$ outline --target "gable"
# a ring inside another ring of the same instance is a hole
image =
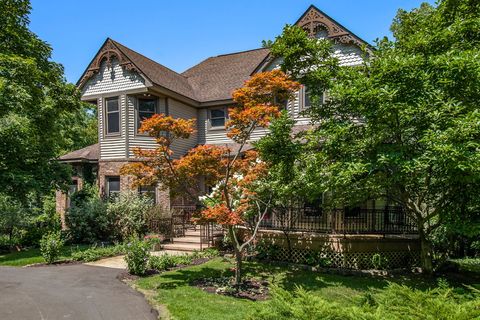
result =
[[[312,4],[295,24],[307,32],[310,37],[323,38],[327,38],[333,40],[335,44],[354,45],[360,47],[365,46],[370,47],[370,45],[345,27],[314,6]]]
[[[101,61],[97,71],[85,81],[81,88],[82,96],[86,96],[91,95],[141,88],[145,87],[145,79],[136,71],[123,67],[120,61],[114,57],[109,60],[105,60]]]

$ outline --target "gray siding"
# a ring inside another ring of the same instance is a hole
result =
[[[137,109],[138,103],[136,98],[132,96],[128,96],[128,103],[127,107],[128,115],[128,135],[129,157],[134,157],[133,150],[136,148],[148,149],[151,150],[157,147],[154,138],[150,137],[147,135],[138,133],[137,122],[138,114]],[[157,102],[157,113],[166,113],[165,105],[165,98],[159,98]]]
[[[168,114],[174,118],[197,119],[197,109],[186,105],[178,101],[173,99],[168,99]],[[196,132],[191,135],[189,139],[182,139],[175,141],[172,145],[173,157],[176,158],[183,156],[187,151],[194,147],[198,144],[198,133]]]
[[[99,72],[89,79],[82,89],[82,96],[96,95],[132,89],[142,88],[145,87],[145,80],[136,72],[125,70],[119,65],[117,60],[113,59],[110,69],[107,65],[106,61],[102,62]]]

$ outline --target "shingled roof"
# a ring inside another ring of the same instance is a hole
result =
[[[59,160],[62,162],[98,162],[99,157],[100,155],[100,151],[99,144],[97,143],[78,150],[73,151],[60,157]]]
[[[154,83],[189,98],[196,100],[195,94],[191,86],[186,78],[180,74],[156,62],[133,50],[123,45],[116,41],[110,39],[125,56],[149,79]]]
[[[196,94],[198,101],[211,101],[231,99],[233,90],[242,87],[244,81],[248,80],[260,63],[266,58],[269,53],[269,49],[255,49],[241,52],[211,57],[203,61],[182,73],[188,80]]]

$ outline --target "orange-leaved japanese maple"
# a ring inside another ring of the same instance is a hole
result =
[[[271,120],[278,117],[286,101],[292,98],[295,92],[299,90],[300,85],[279,69],[255,74],[233,93],[234,106],[229,108],[229,118],[226,124],[227,136],[237,144],[234,148],[216,145],[205,145],[197,146],[181,157],[177,157],[172,150],[172,143],[176,140],[189,138],[194,131],[195,124],[193,120],[178,119],[160,114],[143,121],[140,130],[155,138],[158,145],[155,150],[146,150],[136,149],[135,154],[139,161],[124,166],[121,173],[132,175],[136,185],[150,185],[158,183],[162,187],[188,196],[202,207],[197,221],[210,221],[224,226],[234,246],[236,266],[235,281],[237,285],[241,282],[243,253],[247,247],[255,238],[261,221],[270,208],[270,200],[257,196],[256,189],[257,184],[268,172],[267,164],[259,160],[258,153],[254,150],[243,150],[251,140],[251,135],[256,128],[267,128]],[[200,193],[200,181],[214,188],[211,193],[198,197]]]

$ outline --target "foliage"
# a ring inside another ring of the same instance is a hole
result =
[[[14,237],[20,237],[19,233],[26,220],[26,210],[19,202],[15,200],[11,197],[0,192],[0,234],[5,234],[8,238],[8,242],[7,246],[13,245],[16,241],[12,241]]]
[[[479,306],[480,298],[466,299],[456,294],[449,288],[439,287],[428,291],[413,290],[409,287],[391,283],[386,289],[380,292],[367,292],[361,300],[363,304],[346,307],[313,294],[300,287],[291,292],[277,287],[273,290],[273,297],[266,304],[256,307],[254,312],[250,315],[249,319],[295,319],[299,320],[316,319],[418,319],[459,319],[463,320],[476,318],[480,316]]]
[[[422,265],[425,272],[432,272],[432,234],[440,225],[469,234],[478,229],[480,206],[478,194],[480,183],[480,113],[478,109],[480,71],[478,22],[480,15],[480,7],[477,2],[468,0],[442,0],[435,7],[425,3],[410,12],[400,10],[392,26],[395,40],[381,39],[375,51],[365,50],[365,64],[354,67],[339,67],[332,56],[332,52],[325,40],[310,39],[300,28],[287,26],[272,47],[272,54],[283,57],[282,70],[307,86],[313,105],[307,113],[317,125],[302,136],[300,155],[294,164],[302,169],[303,193],[318,196],[325,192],[331,193],[330,206],[356,205],[368,199],[385,198],[393,205],[402,206],[417,225],[422,245]],[[323,104],[321,97],[326,90],[329,98]],[[466,221],[478,221],[474,225]]]
[[[73,252],[71,256],[72,260],[78,261],[89,262],[98,260],[102,258],[115,256],[123,254],[126,252],[125,245],[121,244],[110,246],[99,246],[95,245],[87,249]]]
[[[86,185],[82,190],[72,195],[71,201],[71,205],[66,215],[66,223],[69,229],[70,237],[74,243],[94,243],[100,240],[107,241],[113,237],[114,232],[110,218],[107,212],[107,203],[100,198],[96,187]]]
[[[43,257],[48,264],[51,264],[56,261],[60,254],[61,250],[64,245],[64,241],[62,238],[61,231],[49,233],[44,235],[40,241],[40,250]]]
[[[198,259],[205,258],[212,258],[220,255],[216,249],[209,248],[202,251],[196,251],[190,254],[176,255],[171,255],[167,253],[163,254],[159,256],[150,256],[148,264],[148,268],[159,271],[164,271],[177,266],[182,265],[189,265],[193,262]]]
[[[113,223],[113,227],[116,233],[118,233],[117,238],[119,240],[127,239],[133,236],[140,236],[145,234],[146,230],[146,223],[145,214],[152,209],[153,203],[152,199],[144,195],[141,195],[134,191],[129,190],[121,192],[118,198],[108,204],[107,209],[107,213],[109,216],[109,220]]]
[[[60,231],[61,225],[60,215],[56,211],[56,203],[54,195],[45,195],[41,201],[42,207],[35,207],[31,209],[32,213],[28,214],[26,218],[25,223],[22,227],[22,233],[20,243],[24,246],[38,246],[39,242],[43,235],[52,232]]]
[[[144,275],[147,269],[148,263],[150,256],[150,251],[149,253],[150,245],[148,242],[141,241],[136,238],[132,238],[126,245],[126,254],[124,258],[127,265],[127,269],[130,274],[137,275]]]
[[[72,140],[81,142],[85,133],[81,130],[92,118],[86,119],[87,115],[80,101],[80,93],[74,85],[66,83],[61,65],[51,61],[52,48],[28,29],[30,8],[29,0],[6,0],[0,2],[0,10],[2,14],[0,25],[0,136],[0,151],[0,190],[23,203],[27,201],[29,194],[33,192],[41,195],[51,190],[53,185],[69,179],[68,167],[52,160],[64,152],[81,146]],[[85,138],[84,143],[90,143],[93,139]]]
[[[388,259],[380,253],[376,253],[372,256],[371,261],[371,263],[375,269],[380,270],[384,269],[387,267],[388,263]]]

